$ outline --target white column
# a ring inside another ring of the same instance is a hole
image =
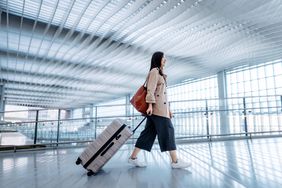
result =
[[[222,71],[217,73],[218,87],[219,101],[220,119],[220,130],[221,134],[228,134],[230,129],[229,128],[229,122],[227,108],[228,110],[227,95],[227,90],[226,79],[226,75],[225,71]]]

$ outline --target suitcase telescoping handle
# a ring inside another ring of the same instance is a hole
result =
[[[142,120],[133,131],[133,135],[138,128],[145,120],[147,117],[146,115]]]

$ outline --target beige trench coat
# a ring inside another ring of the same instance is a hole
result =
[[[164,117],[170,118],[169,104],[167,100],[167,95],[166,82],[164,78],[164,77],[159,74],[159,70],[158,68],[154,68],[149,72],[147,84],[147,89],[146,102],[148,103],[152,103],[153,109],[153,110],[152,114]]]

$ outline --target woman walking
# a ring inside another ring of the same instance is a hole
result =
[[[166,82],[166,76],[163,71],[166,61],[165,57],[163,52],[156,52],[152,55],[150,71],[147,79],[147,88],[146,103],[148,103],[148,107],[147,112],[148,116],[145,128],[141,133],[135,145],[135,148],[130,157],[128,161],[131,164],[138,167],[144,167],[147,165],[138,160],[137,156],[141,149],[145,150],[150,152],[154,143],[156,136],[158,136],[158,140],[161,152],[169,151],[171,159],[171,168],[188,168],[192,164],[177,158],[175,141],[174,130],[171,120],[172,116],[167,99]]]

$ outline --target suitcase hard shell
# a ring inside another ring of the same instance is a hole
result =
[[[137,127],[132,131],[123,121],[119,119],[115,119],[90,145],[84,150],[78,158],[76,162],[77,165],[81,164],[84,168],[88,170],[88,171],[87,175],[90,176],[96,174],[118,150],[133,134],[138,127],[142,124],[146,117],[145,117]]]

